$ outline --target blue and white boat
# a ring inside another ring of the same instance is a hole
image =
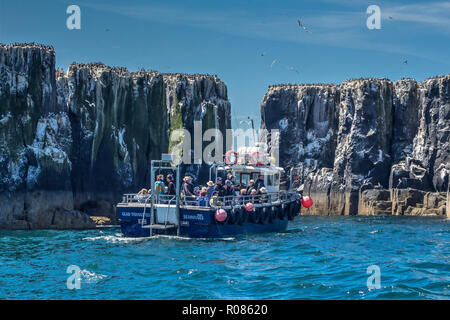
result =
[[[236,178],[235,183],[239,185],[248,185],[250,179],[256,180],[259,175],[264,175],[264,183],[267,193],[253,196],[235,196],[220,197],[214,206],[199,206],[196,201],[185,198],[180,193],[180,165],[173,165],[171,155],[163,155],[162,160],[152,160],[151,165],[151,185],[154,186],[156,174],[164,172],[172,172],[176,181],[176,195],[171,196],[154,192],[147,195],[125,194],[122,201],[115,206],[123,235],[127,237],[149,237],[160,234],[194,238],[221,238],[243,234],[274,232],[287,230],[288,222],[300,213],[301,201],[301,195],[294,190],[279,190],[281,174],[284,170],[271,164],[264,165],[259,163],[247,164],[245,155],[238,161],[238,153],[233,153],[236,161],[232,161],[227,164],[213,165],[210,170],[210,180],[214,181],[217,176],[226,176],[229,172]],[[223,209],[227,213],[224,220],[224,215]]]

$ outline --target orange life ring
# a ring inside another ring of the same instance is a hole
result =
[[[238,154],[234,150],[230,150],[225,153],[225,163],[228,165],[233,165],[237,163],[238,158]],[[233,159],[234,157],[234,161]]]

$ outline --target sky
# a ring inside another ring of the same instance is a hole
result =
[[[141,68],[167,73],[202,73],[215,74],[227,85],[234,126],[244,117],[251,116],[259,127],[261,101],[270,84],[289,83],[340,83],[351,78],[370,77],[388,78],[394,81],[408,76],[421,81],[432,76],[450,73],[450,1],[402,1],[316,0],[312,1],[234,0],[221,1],[215,0],[134,1],[106,0],[90,1],[42,0],[38,1],[0,0],[0,43],[33,42],[51,45],[56,49],[56,66],[66,70],[72,62],[102,62],[107,65],[127,67],[130,72]],[[70,30],[66,27],[67,7],[74,4],[81,8],[81,30]],[[381,29],[367,29],[366,21],[370,15],[366,11],[369,5],[378,5],[381,11]],[[311,32],[307,32],[298,25],[297,19]]]

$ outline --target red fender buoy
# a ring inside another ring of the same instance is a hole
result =
[[[227,216],[227,212],[223,209],[218,209],[215,213],[215,217],[217,221],[222,222],[226,220]]]
[[[253,203],[250,202],[246,204],[245,207],[246,211],[250,212],[254,210],[254,208]]]
[[[313,204],[313,200],[308,196],[304,196],[301,201],[303,206],[306,208],[308,208],[312,206]]]

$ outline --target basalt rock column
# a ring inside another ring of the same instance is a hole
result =
[[[55,54],[52,47],[36,45],[19,45],[0,46],[0,228],[25,229],[48,228],[84,228],[93,226],[92,221],[84,214],[73,211],[73,198],[70,180],[71,165],[70,156],[72,139],[69,119],[63,107],[58,104],[55,76]]]
[[[393,83],[386,79],[360,79],[347,81],[340,85],[282,85],[270,86],[261,103],[262,129],[281,129],[280,158],[282,166],[299,168],[304,194],[311,194],[316,204],[306,212],[313,214],[412,214],[420,215],[433,214],[442,215],[445,210],[445,197],[449,182],[450,164],[449,152],[450,120],[450,75],[427,79],[421,83],[411,79],[403,79]],[[307,89],[311,92],[322,92],[326,86],[328,94],[296,94]],[[303,106],[312,106],[313,114],[326,115],[312,118],[305,115],[309,109]],[[329,138],[324,140],[325,129]]]

